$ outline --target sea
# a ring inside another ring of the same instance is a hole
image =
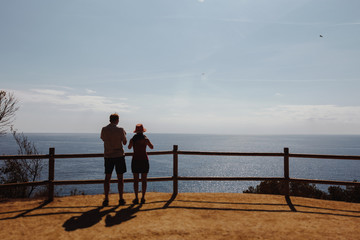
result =
[[[172,150],[174,145],[178,145],[178,150],[189,151],[247,152],[257,152],[282,153],[287,146],[289,153],[351,155],[360,156],[360,135],[247,135],[173,134],[147,133],[148,137],[154,145],[154,149],[149,151],[167,151]],[[196,177],[218,176],[223,177],[284,177],[283,157],[256,157],[179,155],[179,176]],[[290,158],[290,178],[299,178],[346,181],[360,180],[360,160],[345,160]],[[98,133],[23,133],[33,143],[41,154],[48,154],[50,148],[55,148],[55,154],[70,154],[103,153],[103,143]],[[55,159],[55,180],[87,180],[104,178],[104,158],[85,158],[83,159]],[[240,193],[252,186],[256,186],[260,182],[254,181],[179,181],[179,192],[221,192]],[[150,168],[149,177],[172,177],[172,154],[169,155],[150,155]],[[103,194],[103,184],[92,184],[90,185],[65,185],[55,186],[55,191],[58,196],[64,196],[76,193],[81,193],[90,195]],[[17,145],[12,135],[8,134],[0,137],[0,155],[16,155],[18,151]],[[167,182],[148,182],[148,191],[155,192],[172,192],[172,181]],[[127,171],[124,175],[125,178],[132,178],[131,169],[131,157],[126,157]],[[48,175],[47,162],[45,158],[43,171],[40,180],[46,180]],[[132,183],[125,183],[124,192],[133,192]],[[117,184],[111,184],[111,193],[117,193]],[[318,184],[319,189],[326,191],[329,186]],[[133,134],[127,134],[129,140]],[[116,178],[115,171],[111,177]],[[126,152],[130,151],[125,147]]]

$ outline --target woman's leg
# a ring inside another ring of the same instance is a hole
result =
[[[147,173],[143,173],[141,174],[142,188],[142,201],[145,201],[145,197],[147,186]]]
[[[133,173],[134,179],[134,187],[135,199],[138,199],[138,188],[139,178],[139,174],[137,173]]]

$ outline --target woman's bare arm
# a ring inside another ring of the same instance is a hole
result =
[[[131,139],[128,146],[128,149],[131,149],[133,145],[133,143],[132,139]]]
[[[151,150],[152,149],[154,148],[152,143],[151,143],[149,139],[147,139],[147,144]]]

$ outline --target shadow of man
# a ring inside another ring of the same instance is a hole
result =
[[[135,214],[139,211],[142,206],[142,204],[141,204],[134,208],[135,204],[133,204],[128,207],[129,208],[120,209],[120,210],[116,212],[115,216],[107,215],[105,220],[106,226],[107,227],[112,227],[112,226],[121,224],[121,223],[132,219],[136,217]]]
[[[73,231],[79,229],[88,228],[95,225],[96,224],[101,221],[102,217],[114,211],[118,206],[112,208],[108,210],[103,211],[99,211],[103,208],[102,206],[95,209],[85,212],[80,216],[74,216],[67,220],[63,225],[66,231]]]

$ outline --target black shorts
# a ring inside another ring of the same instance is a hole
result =
[[[126,167],[125,158],[123,155],[123,157],[111,158],[105,158],[104,167],[105,165],[105,174],[112,174],[114,168],[114,166],[117,174],[122,174],[126,172],[127,171]]]

